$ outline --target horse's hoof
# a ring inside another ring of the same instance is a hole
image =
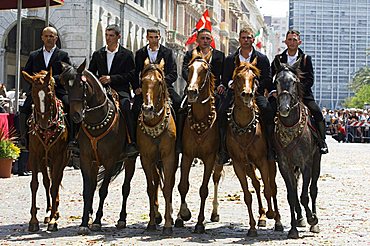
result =
[[[163,215],[159,214],[155,217],[155,222],[158,226],[162,221],[162,216]]]
[[[277,231],[284,231],[284,228],[281,222],[279,221],[280,222],[276,222],[275,225],[274,230]]]
[[[90,229],[92,231],[102,231],[102,227],[101,224],[91,224]]]
[[[89,235],[91,232],[89,228],[88,227],[80,226],[78,231],[78,235]]]
[[[310,232],[317,233],[321,232],[320,231],[320,229],[318,225],[312,225],[310,228]]]
[[[58,231],[57,223],[52,223],[54,224],[48,224],[47,231]]]
[[[269,219],[274,219],[275,217],[275,212],[273,210],[269,210],[268,212],[267,210],[266,217]]]
[[[220,218],[218,214],[213,214],[212,212],[211,217],[211,221],[214,222],[219,222]]]
[[[40,227],[39,229],[39,224],[38,223],[36,224],[29,224],[28,231],[32,232],[36,232],[39,231]]]
[[[50,221],[50,217],[45,217],[44,220],[44,224],[48,224]]]
[[[299,218],[301,219],[297,220],[297,227],[306,227],[306,222],[305,224],[304,218]]]
[[[310,226],[311,225],[312,226],[318,224],[318,219],[316,215],[314,214],[311,216],[313,217],[307,218],[307,220]]]
[[[184,226],[184,221],[182,219],[178,218],[177,218],[175,222],[175,225],[173,225],[177,228],[185,227]]]
[[[118,221],[116,225],[116,228],[119,229],[125,229],[126,227],[126,221]]]
[[[191,218],[191,213],[189,209],[188,208],[185,215],[184,215],[180,213],[180,215],[182,219],[182,220],[187,221],[189,221]]]
[[[163,227],[162,235],[165,236],[171,236],[173,233],[173,228],[171,227]]]
[[[155,224],[153,225],[148,224],[147,229],[145,230],[150,231],[156,231],[157,227]]]
[[[247,235],[249,237],[257,237],[257,231],[254,227],[254,229],[249,229]]]
[[[291,239],[298,239],[299,237],[298,231],[295,227],[295,229],[292,228],[288,233],[288,238]]]
[[[202,224],[196,224],[195,228],[194,233],[202,234],[205,233],[205,226]]]
[[[262,219],[258,220],[258,227],[266,227],[266,220],[260,220]]]

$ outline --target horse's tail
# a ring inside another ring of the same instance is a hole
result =
[[[114,181],[118,176],[124,169],[125,168],[124,163],[124,161],[118,161],[112,168],[110,178],[110,182]],[[102,184],[102,182],[105,178],[107,174],[106,169],[103,167],[105,166],[100,166],[97,177],[98,188],[100,188]]]

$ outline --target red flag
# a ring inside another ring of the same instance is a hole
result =
[[[197,35],[197,31],[198,31],[205,28],[211,31],[212,31],[212,26],[208,11],[209,10],[206,10],[197,23],[195,28],[192,33],[192,34],[188,39],[185,45],[189,45],[195,42],[196,40]],[[213,39],[212,40],[211,46],[214,48],[215,48],[215,43]]]

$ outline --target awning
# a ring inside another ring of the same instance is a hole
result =
[[[45,7],[46,5],[46,1],[44,0],[23,0],[22,3],[22,8],[34,8]],[[0,10],[11,9],[17,9],[17,4],[18,0],[1,0],[0,3]],[[50,6],[61,5],[63,5],[64,4],[64,0],[50,0]]]

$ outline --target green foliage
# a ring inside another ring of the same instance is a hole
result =
[[[347,98],[347,99],[344,104],[346,107],[353,108],[360,108],[360,109],[364,108],[364,104],[366,103],[370,103],[370,84],[366,84],[366,85],[361,86],[354,96],[350,98]]]
[[[352,90],[356,93],[357,91],[361,89],[362,86],[366,85],[370,85],[370,67],[366,66],[364,67],[363,67],[357,71],[354,78],[349,87]]]
[[[20,148],[16,146],[14,142],[15,139],[14,134],[14,129],[12,129],[8,132],[10,133],[5,133],[3,127],[0,127],[0,158],[9,159],[16,159],[19,157],[20,153]]]

